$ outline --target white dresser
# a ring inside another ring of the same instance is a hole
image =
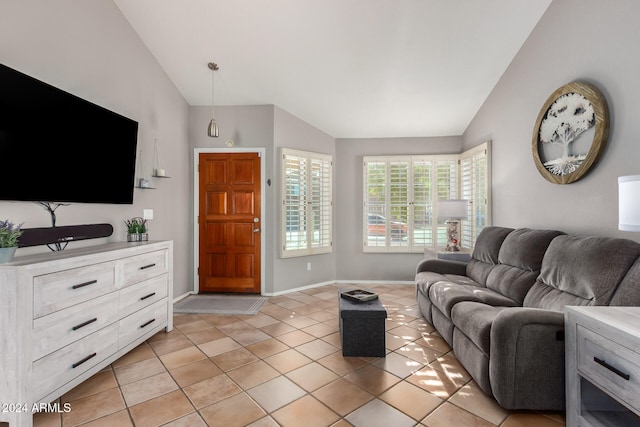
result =
[[[567,307],[565,313],[566,351],[566,376],[567,426],[600,426],[604,427],[640,425],[640,307]]]
[[[0,265],[0,406],[0,422],[8,422],[10,427],[31,426],[33,406],[51,402],[108,365],[162,329],[172,330],[173,298],[173,243],[169,241],[134,243],[114,243],[78,249],[19,257],[9,264]]]

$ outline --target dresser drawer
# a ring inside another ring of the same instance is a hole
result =
[[[161,274],[166,273],[168,269],[167,265],[168,251],[162,250],[130,257],[123,260],[123,287],[129,286]]]
[[[119,321],[119,348],[124,347],[154,328],[161,324],[165,324],[167,319],[167,299],[165,298],[140,311],[136,312]]]
[[[168,276],[164,274],[123,289],[119,293],[119,307],[120,319],[133,313],[166,297],[167,296]]]
[[[33,277],[33,307],[34,319],[97,297],[116,290],[115,275],[115,261],[98,264]]]
[[[632,406],[637,404],[638,395],[640,395],[640,354],[633,351],[578,324],[577,329],[577,341],[578,353],[577,368],[579,373],[593,383],[604,389],[621,400]]]
[[[49,394],[59,387],[96,365],[109,356],[117,352],[118,324],[114,323],[82,339],[62,348],[57,351],[37,360],[33,364],[32,378],[34,390],[34,401],[37,402],[41,398]]]
[[[82,304],[71,307],[34,320],[33,349],[33,360],[36,360],[73,342],[78,340],[118,320],[118,292],[112,292]]]

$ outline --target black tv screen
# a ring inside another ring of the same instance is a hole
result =
[[[138,122],[123,116],[0,64],[0,200],[85,203],[133,204]]]

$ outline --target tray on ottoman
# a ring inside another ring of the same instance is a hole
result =
[[[378,295],[373,292],[361,289],[355,289],[353,290],[343,290],[340,294],[342,298],[348,299],[355,302],[363,302],[378,299]]]
[[[341,296],[341,294],[349,289],[339,291],[340,330],[340,334],[343,356],[380,357],[384,357],[386,353],[385,346],[385,320],[388,314],[378,298],[372,300],[355,302]]]

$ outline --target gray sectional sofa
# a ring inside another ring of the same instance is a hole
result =
[[[564,306],[569,305],[640,305],[640,244],[626,239],[589,236],[570,236],[560,231],[486,227],[478,237],[471,259],[468,263],[435,259],[422,260],[418,265],[415,277],[418,307],[421,313],[449,344],[457,357],[483,391],[494,396],[498,403],[506,409],[563,410],[565,406],[564,371]]]

